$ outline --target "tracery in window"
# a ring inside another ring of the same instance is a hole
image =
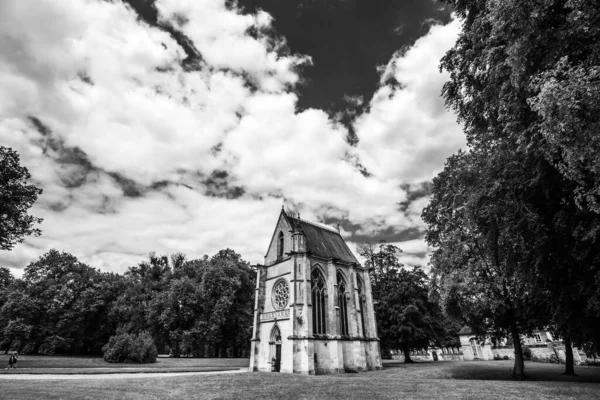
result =
[[[346,284],[342,274],[338,270],[337,275],[337,280],[338,300],[339,312],[340,334],[343,335],[349,335],[348,322],[347,297],[346,288]]]
[[[271,335],[270,341],[273,342],[281,342],[281,336],[280,331],[278,325],[275,325],[272,330]]]
[[[362,328],[362,333],[363,337],[367,337],[366,332],[363,307],[364,308],[363,302],[364,288],[363,282],[360,276],[357,276],[358,294],[358,311],[360,315],[361,326]]]
[[[272,291],[272,301],[273,305],[276,310],[282,310],[288,305],[289,299],[289,285],[285,279],[281,279],[274,284]]]
[[[312,286],[312,310],[313,334],[323,334],[327,333],[326,322],[326,312],[327,308],[326,303],[326,292],[327,294],[326,282],[322,274],[316,267],[311,274]]]

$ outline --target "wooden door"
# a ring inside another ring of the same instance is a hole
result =
[[[276,348],[275,365],[275,372],[280,372],[281,362],[281,344],[276,344]]]

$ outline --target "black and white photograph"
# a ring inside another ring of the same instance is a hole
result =
[[[0,0],[0,362],[0,400],[48,399],[307,399],[600,399],[600,6],[596,0]]]

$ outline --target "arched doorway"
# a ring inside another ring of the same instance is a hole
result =
[[[281,366],[281,336],[279,328],[276,324],[272,330],[270,340],[271,354],[272,372],[280,372]]]

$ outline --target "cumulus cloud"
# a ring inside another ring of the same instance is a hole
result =
[[[427,196],[412,198],[410,186],[431,178],[442,166],[444,158],[460,147],[459,130],[438,96],[445,77],[437,71],[437,61],[452,44],[457,31],[456,22],[446,26],[435,26],[409,50],[395,55],[382,74],[382,86],[370,102],[369,113],[359,117],[356,127],[360,141],[355,148],[346,142],[348,131],[324,111],[312,108],[298,113],[295,86],[301,79],[296,67],[310,62],[310,55],[289,54],[284,40],[270,34],[271,17],[267,13],[245,14],[219,0],[160,0],[156,3],[160,22],[176,28],[192,41],[202,60],[193,69],[185,66],[186,51],[167,32],[142,22],[131,8],[119,2],[80,0],[26,2],[11,0],[0,2],[0,142],[16,149],[35,180],[45,191],[31,212],[44,218],[41,238],[29,238],[11,252],[0,253],[0,263],[20,268],[52,247],[67,251],[104,270],[119,271],[139,261],[149,250],[161,253],[183,252],[194,258],[230,246],[252,262],[261,262],[283,199],[306,219],[322,220],[333,217],[358,227],[350,235],[376,235],[383,231],[423,228],[418,216]],[[385,84],[391,75],[403,87]]]
[[[450,78],[446,72],[440,73],[438,67],[440,58],[453,46],[460,28],[460,22],[454,18],[448,25],[435,25],[411,47],[397,52],[385,67],[381,68],[381,86],[371,100],[369,113],[363,115],[357,120],[356,128],[360,143],[358,149],[361,160],[367,169],[383,179],[398,179],[399,181],[412,183],[427,180],[440,172],[447,157],[465,145],[465,139],[453,113],[445,109],[443,101],[440,97],[442,86]]]

